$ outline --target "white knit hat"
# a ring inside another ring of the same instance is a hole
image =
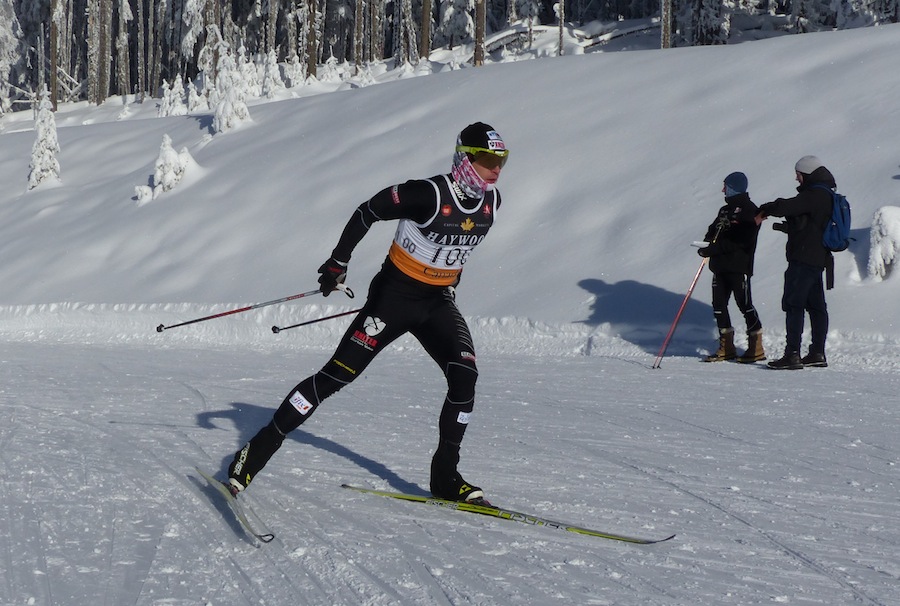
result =
[[[807,155],[798,160],[795,166],[795,171],[805,175],[809,175],[819,168],[824,166],[820,159],[813,155]]]

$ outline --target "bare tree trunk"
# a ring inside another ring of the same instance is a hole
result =
[[[58,19],[62,15],[58,14],[59,6],[59,0],[52,0],[50,12],[51,17],[50,30],[50,99],[54,113],[58,107],[58,80],[59,58],[59,30]]]
[[[422,16],[420,37],[419,50],[420,56],[428,60],[431,49],[431,24],[432,0],[423,0],[422,9]]]
[[[137,53],[136,66],[136,73],[137,79],[136,86],[137,98],[138,102],[143,102],[144,94],[146,90],[146,77],[145,64],[146,60],[145,53],[145,37],[146,33],[144,19],[144,0],[136,0],[137,12],[136,16],[137,22],[137,42],[136,49]]]
[[[307,34],[307,76],[316,77],[317,74],[318,32],[316,25],[317,7],[317,0],[306,0],[308,5]]]
[[[661,0],[661,49],[667,49],[672,47],[672,40],[671,38],[673,17],[672,9],[673,5],[673,0]]]
[[[365,0],[356,0],[355,4],[354,23],[353,48],[353,57],[355,64],[355,73],[359,74],[365,61],[364,54],[364,41],[366,6]]]
[[[486,12],[485,5],[485,0],[475,0],[475,44],[473,62],[475,66],[480,66],[484,64],[485,52],[484,44]]]
[[[371,61],[380,60],[384,58],[384,35],[383,31],[385,20],[385,4],[384,0],[370,0],[370,42],[369,57]]]
[[[129,23],[127,18],[130,14],[130,9],[129,0],[119,0],[119,6],[118,33],[116,41],[117,67],[117,87],[120,95],[125,95],[131,92],[130,69],[130,49],[128,33],[129,29]]]
[[[564,41],[565,19],[565,0],[558,0],[557,8],[559,24],[558,49],[558,56],[564,56]]]
[[[273,0],[269,0],[269,9],[268,21],[266,31],[265,51],[267,55],[274,48],[277,52],[276,43],[277,21],[279,2]]]
[[[149,76],[148,87],[148,91],[151,97],[155,96],[160,86],[161,74],[163,31],[163,17],[165,13],[166,0],[161,0],[154,11],[153,3],[158,0],[151,0],[148,28]]]
[[[98,85],[96,104],[101,104],[106,98],[110,91],[111,73],[111,34],[112,0],[99,0],[98,47],[98,74],[97,87]]]

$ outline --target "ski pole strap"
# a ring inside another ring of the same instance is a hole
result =
[[[338,283],[336,289],[340,290],[346,294],[350,299],[355,298],[355,293],[349,287],[342,283]]]

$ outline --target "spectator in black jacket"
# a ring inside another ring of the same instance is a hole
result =
[[[773,369],[799,369],[809,366],[826,368],[825,346],[829,320],[825,296],[823,271],[827,274],[828,288],[833,286],[833,258],[831,252],[824,247],[822,239],[825,228],[831,217],[832,198],[828,190],[814,185],[822,185],[833,190],[836,186],[834,177],[816,156],[804,156],[795,165],[796,178],[799,183],[796,196],[763,204],[757,217],[759,223],[769,216],[784,217],[786,221],[772,225],[774,229],[787,233],[786,256],[788,265],[785,275],[782,308],[786,314],[786,345],[783,357],[767,364]],[[810,316],[811,342],[807,356],[800,357],[801,341],[806,312]]]
[[[748,349],[738,358],[738,362],[749,363],[766,359],[762,342],[762,324],[752,301],[751,280],[758,234],[760,227],[755,221],[758,209],[747,194],[748,180],[743,172],[733,172],[724,179],[723,190],[726,204],[719,209],[716,220],[709,225],[704,241],[711,243],[698,251],[700,256],[709,258],[709,266],[712,273],[712,304],[719,335],[719,345],[717,351],[705,358],[706,363],[733,359],[737,357],[734,341],[734,331],[728,309],[729,302],[732,296],[745,321],[748,338]]]

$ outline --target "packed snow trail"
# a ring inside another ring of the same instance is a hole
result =
[[[675,540],[647,548],[348,493],[342,483],[422,493],[436,436],[436,414],[443,396],[440,373],[423,353],[410,349],[385,352],[359,380],[329,400],[310,423],[295,431],[246,495],[277,533],[275,541],[259,549],[215,508],[192,466],[221,470],[235,449],[264,423],[293,381],[317,367],[328,353],[320,351],[245,352],[241,348],[198,350],[21,343],[0,344],[0,396],[7,419],[0,429],[0,520],[0,586],[9,604],[423,604],[651,604],[856,603],[886,606],[900,601],[897,516],[897,375],[849,365],[791,373],[738,364],[701,365],[693,358],[670,358],[661,370],[650,370],[647,358],[483,355],[476,415],[466,439],[461,469],[505,505],[558,519],[635,534],[679,533]]]

